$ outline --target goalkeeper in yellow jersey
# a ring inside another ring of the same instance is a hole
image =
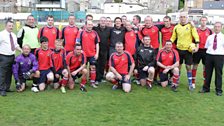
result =
[[[181,67],[184,62],[186,64],[186,68],[187,72],[188,82],[189,90],[191,91],[193,90],[192,83],[192,70],[191,66],[193,63],[193,57],[192,53],[194,53],[198,51],[199,47],[199,36],[196,29],[192,24],[188,22],[187,13],[183,12],[181,12],[180,15],[180,21],[174,28],[173,33],[171,39],[172,42],[176,42],[177,46],[177,50],[179,54],[180,58],[180,64],[179,68],[181,71]],[[192,49],[192,52],[189,52],[188,50],[192,43],[195,43],[196,45],[196,47]]]

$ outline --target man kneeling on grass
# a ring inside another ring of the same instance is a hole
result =
[[[177,91],[178,82],[179,76],[179,56],[178,52],[174,49],[172,49],[172,42],[170,41],[166,41],[166,43],[163,49],[160,50],[157,56],[157,64],[159,67],[159,72],[160,80],[162,87],[166,87],[168,83],[168,75],[169,73],[172,79],[172,83],[171,88],[173,91]]]
[[[66,62],[65,56],[66,58],[66,52],[63,48],[62,45],[62,41],[59,39],[58,38],[55,42],[55,48],[52,52],[51,56],[52,58],[53,68],[54,78],[53,85],[54,89],[58,89],[60,86],[61,84],[61,89],[62,93],[66,93],[65,87],[68,82],[68,72]],[[62,78],[60,81],[60,77]]]
[[[79,78],[81,77],[80,90],[84,92],[87,92],[85,85],[86,85],[87,79],[87,69],[85,68],[86,66],[86,58],[85,54],[82,50],[82,46],[78,43],[76,43],[74,51],[70,52],[66,57],[66,62],[68,67],[69,75],[69,85],[68,85],[70,89],[74,89],[74,81]]]
[[[19,92],[21,92],[25,90],[26,84],[26,80],[34,79],[33,80],[33,85],[37,85],[38,81],[39,76],[40,78],[40,72],[38,70],[38,63],[35,56],[31,52],[30,54],[31,49],[29,45],[28,46],[27,44],[22,47],[23,53],[16,57],[15,61],[13,65],[13,72],[15,80],[16,86],[16,90]]]
[[[110,81],[114,84],[112,88],[113,90],[117,89],[117,88],[122,86],[123,90],[127,93],[131,91],[131,87],[130,78],[135,66],[134,61],[132,57],[128,52],[124,51],[124,46],[122,42],[117,42],[115,45],[116,52],[111,54],[109,62],[111,72],[108,72],[106,76],[106,79]]]
[[[52,83],[54,79],[54,75],[52,71],[53,71],[53,67],[51,54],[52,52],[48,47],[48,38],[47,38],[44,36],[40,38],[41,47],[35,50],[35,55],[38,61],[40,74],[40,77],[38,85],[33,86],[31,90],[34,92],[38,92],[40,89],[40,91],[44,91],[47,85],[48,84]]]

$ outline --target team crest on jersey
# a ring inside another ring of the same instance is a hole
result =
[[[172,34],[173,30],[172,29],[169,30]]]
[[[56,34],[56,31],[54,30],[51,32],[54,34]]]
[[[153,29],[150,31],[155,32],[155,30]]]
[[[25,63],[21,62],[20,61],[20,65],[23,65]]]
[[[124,56],[123,58],[122,56],[122,61],[125,60]]]
[[[131,35],[130,33],[130,36],[134,36],[133,32]]]
[[[209,36],[209,34],[210,33],[206,32],[206,36]]]
[[[188,26],[187,28],[186,26],[186,30],[189,30]]]
[[[120,31],[116,30],[118,31],[113,31],[114,33],[119,34],[122,32]]]

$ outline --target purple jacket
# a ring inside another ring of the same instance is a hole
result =
[[[24,56],[23,54],[18,55],[15,59],[13,66],[13,72],[15,80],[17,80],[18,81],[20,76],[24,75],[22,74],[25,73],[31,70],[34,72],[38,70],[38,61],[36,59],[35,54],[34,56],[31,52],[28,56]]]

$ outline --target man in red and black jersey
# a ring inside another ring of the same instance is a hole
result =
[[[87,91],[85,87],[85,85],[87,81],[87,69],[85,68],[86,66],[86,58],[85,54],[82,50],[82,48],[80,44],[78,42],[75,46],[75,47],[74,51],[70,52],[66,57],[66,62],[68,66],[67,65],[69,72],[69,87],[70,89],[74,89],[74,82],[76,79],[81,77],[80,89],[81,91],[85,91],[85,92]]]
[[[58,28],[54,26],[54,17],[51,15],[50,14],[47,18],[47,25],[43,27],[39,30],[38,37],[39,38],[41,38],[43,36],[47,37],[49,42],[48,46],[49,46],[50,49],[54,49],[55,47],[55,40],[60,38],[60,32]]]
[[[124,44],[125,46],[125,51],[129,52],[131,54],[134,59],[136,66],[135,66],[136,68],[134,69],[137,69],[136,58],[136,51],[140,44],[140,41],[138,37],[140,33],[138,32],[136,33],[132,28],[131,22],[130,21],[126,21],[125,29],[126,27],[125,40]],[[138,80],[139,80],[139,77],[136,71],[137,70],[134,70],[135,82],[138,84],[140,84]]]
[[[150,43],[153,49],[155,49],[155,53],[157,54],[159,49],[160,44],[159,41],[159,28],[157,26],[153,25],[153,21],[152,17],[148,16],[146,16],[144,21],[145,23],[144,27],[142,28],[140,32],[141,34],[140,39],[142,40],[145,35],[146,37],[146,35],[150,37],[151,38],[151,42]]]
[[[176,88],[177,90],[179,75],[179,56],[178,52],[174,49],[172,49],[172,42],[169,40],[167,40],[165,45],[164,48],[159,51],[156,60],[157,60],[157,64],[159,67],[159,72],[160,80],[162,87],[166,87],[168,84],[168,74],[171,74],[172,78],[172,83],[171,88],[173,91],[177,91]]]
[[[192,87],[195,88],[195,86],[196,74],[198,65],[202,59],[203,69],[203,74],[204,84],[205,82],[205,78],[206,76],[205,71],[205,67],[206,53],[205,42],[206,44],[207,37],[213,33],[211,29],[209,29],[206,25],[207,21],[207,17],[203,16],[202,18],[201,16],[200,22],[201,24],[199,28],[197,28],[197,30],[199,37],[200,41],[199,45],[199,49],[198,52],[194,53],[193,56],[193,61],[192,78]]]
[[[155,51],[155,55],[157,55],[159,48],[160,44],[159,39],[159,35],[160,25],[155,25],[154,26],[152,17],[148,16],[146,16],[144,22],[145,22],[144,26],[141,30],[140,33],[141,33],[140,37],[141,41],[145,35],[146,37],[146,35],[150,37],[151,41],[150,44]],[[155,69],[154,82],[155,83],[159,84],[158,83],[157,79],[157,75],[158,69],[157,71],[157,66],[154,66],[156,70]]]
[[[40,72],[39,85],[39,90],[42,91],[45,89],[46,85],[47,84],[53,81],[54,79],[54,75],[52,71],[53,69],[52,59],[51,55],[52,51],[48,48],[48,38],[44,36],[40,38],[41,47],[36,49],[35,51],[35,55],[38,61],[39,67],[38,69]],[[37,86],[32,87],[34,88],[38,88]]]
[[[147,89],[149,89],[149,91],[152,87],[152,82],[154,77],[155,69],[155,50],[151,47],[150,42],[151,40],[149,36],[145,36],[143,39],[143,45],[140,46],[137,50],[137,55],[138,71],[140,80],[140,84],[143,86],[147,85]]]
[[[54,80],[53,85],[54,83],[54,88],[57,89],[58,89],[61,84],[61,89],[62,93],[66,93],[65,86],[67,85],[68,81],[68,72],[66,68],[67,68],[66,61],[65,56],[66,58],[66,52],[63,48],[62,46],[62,42],[61,39],[57,39],[55,42],[55,49],[53,50],[51,55],[52,59],[53,66]],[[59,83],[60,75],[62,78],[62,79]]]
[[[127,31],[126,30],[125,36],[125,40],[124,45],[125,51],[129,52],[132,56],[134,56],[136,52],[136,50],[140,44],[140,43],[135,32],[132,28],[131,22],[130,21],[126,21],[126,25],[125,27]]]
[[[133,27],[132,27],[136,34],[138,34],[141,29],[141,24],[140,26],[141,21],[141,17],[139,15],[135,15],[134,17],[133,15],[133,19],[132,24],[133,22]]]
[[[109,64],[111,72],[108,72],[106,76],[107,80],[111,81],[114,84],[112,88],[114,90],[118,88],[120,86],[122,86],[123,90],[127,93],[131,91],[131,85],[130,78],[135,66],[135,65],[134,61],[132,57],[128,52],[124,51],[124,47],[122,42],[118,42],[115,44],[116,52],[111,55],[109,60]]]
[[[66,54],[69,54],[67,53],[74,50],[74,48],[76,42],[76,38],[78,34],[79,30],[80,29],[76,26],[75,25],[75,17],[74,15],[70,15],[68,19],[69,23],[70,24],[62,29],[62,34],[61,39],[64,39],[63,45],[65,50],[66,50]]]
[[[175,26],[171,24],[171,17],[167,16],[166,15],[163,19],[164,25],[165,26],[160,29],[162,36],[162,47],[164,47],[166,43],[166,41],[170,40],[171,37],[173,32],[174,27]],[[174,43],[173,42],[172,48],[176,49],[174,48],[176,48],[176,44]]]
[[[90,84],[93,88],[97,88],[96,84],[95,86],[96,76],[96,60],[98,59],[99,51],[99,43],[100,41],[97,32],[96,33],[93,29],[92,31],[93,26],[93,22],[91,21],[87,21],[86,24],[86,28],[82,31],[80,31],[76,40],[76,42],[81,44],[82,48],[85,53],[87,58],[87,62],[91,63],[90,64]]]

